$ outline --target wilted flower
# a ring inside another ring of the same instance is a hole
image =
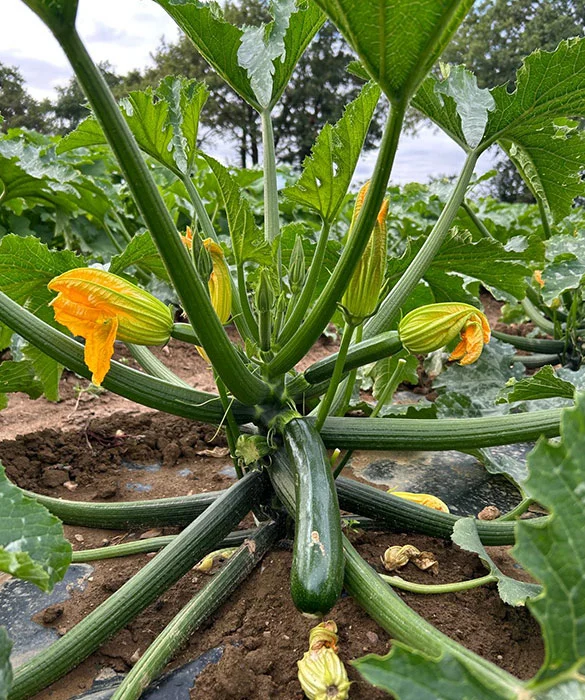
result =
[[[118,276],[102,270],[91,268],[77,268],[64,273],[50,281],[47,288],[59,294],[50,303],[54,310],[56,321],[65,326],[75,335],[85,337],[84,361],[92,373],[92,383],[100,385],[109,369],[116,339],[140,345],[162,345],[168,342],[173,324],[172,312],[165,304],[146,291]]]
[[[431,570],[431,572],[436,573],[438,569],[438,563],[433,553],[421,551],[413,545],[406,544],[402,546],[396,545],[387,548],[381,560],[387,571],[394,571],[405,566],[410,562],[414,563],[420,570]]]
[[[384,200],[366,247],[353,273],[348,286],[342,298],[341,304],[352,321],[357,325],[369,316],[373,314],[377,307],[385,275],[387,256],[387,241],[386,220],[389,204],[388,200]],[[370,183],[368,182],[360,190],[357,197],[349,232],[348,237],[352,236],[356,222],[364,202]]]
[[[440,511],[448,513],[450,512],[448,506],[439,498],[431,494],[404,492],[389,490],[388,493],[403,499]]]
[[[462,303],[437,303],[420,307],[407,314],[399,324],[399,334],[404,347],[414,353],[428,353],[444,347],[459,335],[461,340],[450,356],[449,360],[460,360],[460,365],[467,365],[476,361],[481,354],[484,344],[489,342],[491,334],[489,324],[485,315],[473,306]]]
[[[337,655],[337,625],[332,619],[321,623],[311,629],[309,639],[309,649],[297,663],[298,669],[298,679],[305,694],[309,700],[347,700],[349,693],[350,683],[343,663]]]

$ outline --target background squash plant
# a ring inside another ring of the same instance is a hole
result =
[[[583,266],[579,248],[584,217],[573,201],[582,194],[583,138],[576,119],[585,117],[585,42],[578,38],[528,56],[511,91],[506,85],[483,90],[463,67],[432,68],[473,3],[459,0],[274,1],[273,21],[260,27],[236,28],[223,19],[218,5],[190,0],[159,0],[213,68],[261,116],[264,173],[234,172],[197,148],[198,120],[206,99],[205,85],[169,76],[156,89],[133,93],[117,106],[75,29],[77,0],[22,0],[46,23],[70,60],[94,113],[66,138],[51,140],[28,132],[10,133],[0,141],[1,221],[6,234],[0,241],[0,314],[2,347],[11,345],[14,359],[0,364],[0,400],[14,390],[56,400],[62,366],[89,378],[83,346],[54,321],[48,282],[95,261],[182,308],[190,323],[174,323],[170,334],[201,347],[215,371],[218,395],[202,392],[181,382],[142,345],[130,344],[143,373],[113,361],[103,383],[107,389],[160,411],[223,425],[241,478],[227,492],[128,504],[83,504],[24,494],[0,475],[0,568],[48,590],[63,576],[72,555],[58,521],[115,527],[123,523],[181,523],[187,527],[130,581],[45,652],[13,672],[8,661],[10,641],[0,630],[0,698],[28,698],[78,664],[225,539],[239,545],[243,535],[228,534],[251,509],[259,520],[250,540],[151,647],[114,696],[133,699],[159,673],[181,639],[213,612],[279,537],[286,511],[296,522],[291,594],[300,611],[326,614],[344,587],[396,641],[388,658],[366,657],[354,663],[368,680],[402,698],[584,698],[582,668],[585,661],[581,583],[585,563],[575,535],[584,524],[582,445],[585,433],[585,402],[574,393],[582,388]],[[546,649],[545,664],[532,680],[522,682],[445,637],[406,606],[357,553],[341,531],[339,507],[393,527],[449,538],[483,557],[505,600],[528,604],[542,626]],[[359,449],[457,449],[476,453],[490,471],[504,472],[517,483],[524,497],[520,507],[500,521],[486,523],[435,511],[338,476],[345,461],[332,465],[325,449]],[[477,304],[480,283],[507,303],[508,318],[529,317],[548,338],[517,338],[498,333],[473,367],[451,366],[440,374],[438,400],[396,411],[390,397],[413,366],[403,356],[397,324],[407,312],[435,301]],[[340,29],[359,59],[350,69],[367,82],[337,124],[324,127],[299,177],[290,176],[279,193],[271,115],[300,56],[327,17]],[[372,315],[347,336],[340,352],[298,373],[293,370],[333,319],[340,320],[338,306],[362,257],[386,195],[390,206],[386,283]],[[429,187],[387,188],[406,110],[410,105],[430,119],[463,149],[467,158],[456,182]],[[507,208],[471,197],[477,158],[496,143],[509,155],[537,200],[535,207]],[[352,205],[348,191],[378,100],[388,100],[390,111],[368,193],[345,241]],[[220,243],[231,269],[232,317],[243,343],[229,341],[206,286],[212,270],[202,238]],[[515,543],[515,556],[542,586],[520,590],[491,564],[482,545]],[[377,417],[346,418],[361,367],[372,364]],[[527,467],[490,450],[497,445],[541,438]],[[529,523],[515,520],[534,499],[547,508],[549,516]],[[180,235],[190,223],[194,232],[191,252]],[[17,221],[36,236],[14,235],[9,228]],[[526,378],[519,363],[543,369]],[[50,249],[42,240],[63,242],[63,250]],[[517,356],[503,340],[532,355]]]

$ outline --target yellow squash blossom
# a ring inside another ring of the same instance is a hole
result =
[[[225,259],[223,251],[219,245],[210,238],[206,238],[201,243],[209,253],[212,261],[213,268],[208,281],[208,286],[212,305],[223,325],[227,322],[231,314],[232,298],[232,289],[229,269]],[[187,226],[185,234],[181,238],[185,246],[191,251],[193,242],[193,233],[191,228]]]
[[[383,284],[386,267],[387,255],[387,239],[386,220],[389,204],[388,200],[384,200],[367,245],[353,273],[348,286],[342,298],[341,304],[354,322],[358,324],[373,314],[376,309]],[[369,188],[369,181],[360,190],[357,197],[349,232],[351,238],[358,217]]]
[[[387,492],[394,496],[440,511],[448,513],[450,512],[448,507],[441,499],[431,494],[404,492],[390,490]]]
[[[69,271],[51,280],[47,288],[59,294],[49,303],[53,308],[56,321],[65,326],[75,335],[85,338],[84,361],[92,373],[92,382],[99,386],[109,370],[116,339],[140,345],[163,345],[169,340],[173,322],[171,310],[162,302],[146,291],[118,276],[102,270],[91,268],[77,268]]]
[[[467,365],[476,361],[481,354],[484,344],[489,342],[491,334],[489,323],[485,315],[473,306],[462,303],[437,303],[420,307],[407,314],[399,324],[399,333],[402,344],[412,353],[428,353],[444,347],[459,335],[460,341],[450,356],[449,360],[460,360],[460,365]]]

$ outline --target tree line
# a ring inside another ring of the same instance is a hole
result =
[[[585,2],[581,0],[478,0],[443,56],[444,61],[464,64],[476,74],[480,88],[513,81],[523,58],[537,48],[552,50],[562,39],[583,34],[585,23]],[[333,25],[326,23],[301,59],[274,119],[275,139],[278,156],[281,162],[299,165],[309,153],[312,144],[325,123],[339,120],[345,104],[356,96],[361,86],[358,79],[345,70],[354,56]],[[236,145],[241,167],[257,164],[259,159],[260,125],[256,113],[211,70],[185,36],[173,43],[162,42],[154,54],[152,66],[120,75],[108,63],[100,65],[104,76],[117,98],[122,98],[131,91],[157,85],[167,74],[179,74],[207,82],[211,96],[202,115],[204,138],[228,138]],[[0,64],[0,113],[4,118],[0,130],[23,127],[50,134],[64,134],[76,127],[88,114],[84,96],[74,78],[58,89],[55,100],[36,101],[28,92],[21,74],[16,67]],[[224,7],[226,19],[236,24],[255,24],[267,20],[267,0],[229,0]],[[500,198],[511,201],[527,195],[510,167],[500,169],[497,186]],[[374,120],[367,145],[375,146],[384,116],[381,110]],[[411,122],[416,129],[417,120],[414,116]]]

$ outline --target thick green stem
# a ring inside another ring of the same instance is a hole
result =
[[[110,369],[103,382],[104,388],[143,405],[175,415],[217,424],[222,420],[223,412],[219,396],[175,385],[130,368],[113,360]],[[84,346],[43,321],[0,292],[0,322],[4,323],[33,345],[58,362],[83,377],[90,379],[91,374],[84,361]],[[255,416],[255,409],[236,402],[233,407],[236,418],[239,422],[247,422]]]
[[[442,584],[423,584],[407,581],[398,576],[391,576],[380,574],[380,578],[385,582],[396,588],[409,592],[428,595],[433,594],[442,594],[458,592],[469,590],[497,581],[496,576],[488,575],[479,578],[458,582]]]
[[[536,196],[536,200],[538,205],[539,212],[546,240],[551,237],[552,233],[549,220],[547,211],[543,201],[540,196]]]
[[[344,510],[367,516],[386,526],[395,532],[416,532],[437,537],[450,538],[456,523],[460,518],[452,514],[439,511],[411,502],[354,480],[340,477],[336,480],[336,485],[340,506]],[[475,522],[480,539],[484,545],[494,545],[515,544],[515,523],[476,520]]]
[[[280,233],[276,163],[276,159],[273,130],[270,110],[266,109],[261,112],[261,119],[263,150],[264,194],[264,211],[265,219],[264,224],[266,241],[271,244],[276,240]],[[279,275],[281,271],[279,267]]]
[[[119,544],[91,549],[75,551],[72,554],[72,563],[80,563],[91,562],[105,559],[116,558],[159,551],[175,540],[178,535],[168,535],[131,541]],[[231,533],[217,545],[218,549],[223,549],[240,545],[255,534],[257,528],[242,530],[238,530]]]
[[[198,627],[220,607],[260,561],[276,540],[280,529],[274,522],[262,524],[248,542],[241,547],[212,579],[171,621],[148,648],[123,681],[112,697],[112,700],[137,700],[148,686],[161,672],[167,664]]]
[[[326,394],[319,405],[316,422],[316,428],[319,432],[323,424],[329,413],[330,408],[338,388],[344,369],[347,354],[351,341],[355,326],[346,322],[341,343],[328,389]]]
[[[298,300],[294,306],[291,314],[287,319],[279,338],[279,343],[281,346],[287,343],[298,330],[309,307],[314,296],[317,283],[322,270],[323,261],[325,256],[330,229],[330,224],[324,221],[322,227],[305,282]]]
[[[564,351],[565,347],[564,341],[558,340],[553,340],[542,338],[531,338],[513,335],[493,330],[492,335],[496,338],[511,345],[520,350],[531,352],[547,354],[560,354]]]
[[[25,700],[59,678],[86,658],[104,642],[127,624],[182,576],[207,553],[213,550],[217,544],[267,492],[265,479],[260,472],[252,472],[231,487],[228,491],[193,522],[167,547],[108,599],[50,647],[16,670],[12,687],[9,694],[9,700]]]
[[[185,342],[195,345],[201,345],[201,344],[194,330],[190,324],[180,323],[175,323],[172,328],[171,335],[172,337]]]
[[[325,288],[317,300],[301,328],[278,353],[269,365],[269,372],[271,376],[282,374],[292,368],[308,351],[314,344],[333,315],[337,304],[350,281],[353,271],[362,255],[371,234],[382,203],[393,164],[402,126],[406,104],[396,103],[392,105],[389,119],[385,129],[369,190],[356,223],[354,231],[339,260]]]
[[[155,356],[147,347],[128,343],[126,344],[132,356],[146,372],[153,376],[170,383],[189,388],[191,388],[189,384],[180,378]]]
[[[250,404],[261,402],[271,394],[270,387],[259,378],[252,374],[233,346],[213,309],[206,287],[195,272],[192,263],[139,149],[102,75],[93,62],[75,28],[56,36],[68,58],[119,163],[139,209],[152,235],[185,311],[212,363],[234,396]]]
[[[225,493],[224,490],[193,495],[149,500],[109,503],[68,501],[38,494],[27,491],[23,492],[28,496],[35,499],[66,524],[114,530],[139,527],[170,526],[184,526],[189,524]]]
[[[365,339],[370,338],[390,328],[392,323],[396,319],[401,307],[424,275],[440,249],[448,234],[454,219],[464,199],[467,188],[473,174],[478,156],[475,152],[471,152],[467,158],[456,185],[447,203],[424,244],[396,284],[383,301],[376,315],[365,325]]]
[[[400,641],[434,659],[438,659],[446,652],[458,659],[477,677],[485,681],[487,685],[495,691],[500,690],[505,697],[517,697],[524,686],[521,682],[506,672],[468,650],[442,633],[412,610],[396,593],[383,582],[381,578],[359,555],[348,539],[344,535],[345,569],[345,589],[372,618],[395,639]]]
[[[321,434],[326,446],[332,448],[376,450],[464,450],[536,440],[542,436],[555,437],[559,436],[561,408],[503,416],[457,419],[425,420],[421,419],[379,418],[369,419],[328,417],[324,423]]]

